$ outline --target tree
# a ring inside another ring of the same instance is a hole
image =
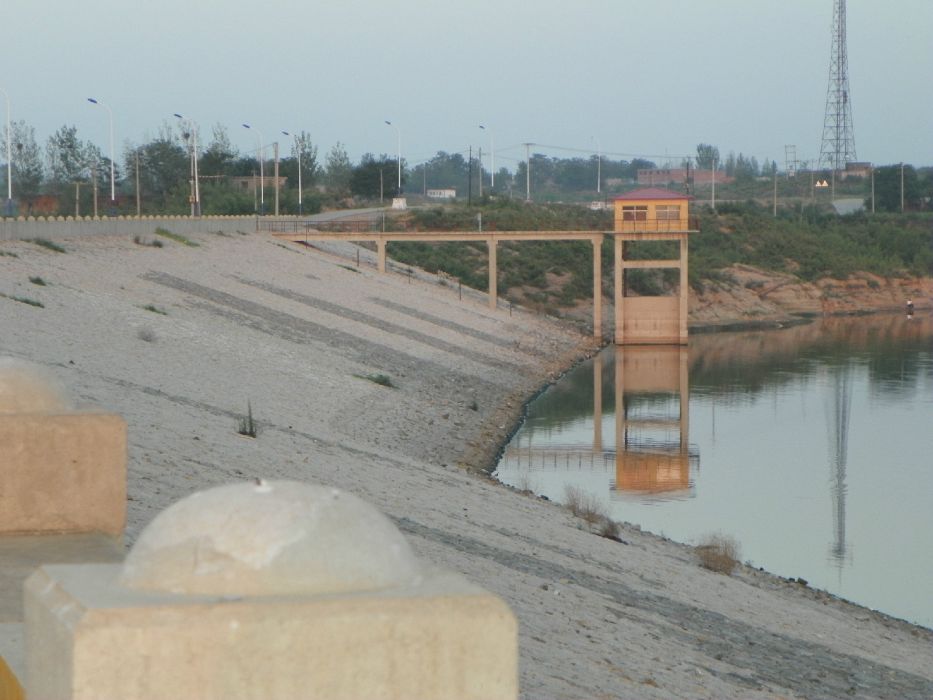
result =
[[[714,163],[719,162],[719,151],[718,147],[705,143],[701,143],[696,146],[697,154],[697,169],[708,170],[712,170]]]
[[[180,213],[185,211],[189,191],[190,167],[189,153],[167,130],[163,130],[159,137],[133,151],[131,157],[135,158],[136,150],[139,152],[140,186],[143,196],[143,201],[152,206],[159,212],[176,211]]]
[[[46,144],[46,155],[48,168],[50,188],[55,192],[61,192],[64,187],[76,181],[85,181],[88,176],[94,154],[87,144],[81,141],[77,136],[77,127],[65,125],[61,127],[53,134],[49,138]]]
[[[34,198],[39,194],[43,179],[44,170],[39,147],[36,142],[34,128],[21,120],[11,124],[12,161],[13,180],[15,192],[21,199],[30,200]]]
[[[238,155],[231,143],[225,127],[219,123],[212,126],[212,138],[207,147],[199,157],[199,175],[214,176],[231,175]]]
[[[350,182],[353,171],[353,167],[345,148],[341,143],[337,142],[327,155],[325,163],[325,182],[329,189],[340,196],[344,196],[350,192]]]
[[[398,162],[396,158],[384,154],[377,158],[372,154],[367,153],[363,155],[359,166],[353,168],[350,180],[350,191],[355,195],[372,198],[379,197],[394,197],[400,194],[398,183]],[[406,182],[405,174],[403,167],[402,178],[402,184]]]
[[[293,141],[290,151],[292,156],[283,158],[280,162],[280,175],[288,178],[288,182],[297,187],[298,179],[298,164],[300,155],[302,189],[312,188],[315,183],[319,169],[317,160],[318,154],[318,148],[312,142],[308,133],[302,131]]]
[[[874,172],[875,192],[875,203],[876,209],[881,211],[896,212],[901,210],[901,171],[903,166],[903,180],[904,202],[905,209],[918,209],[921,205],[922,190],[920,180],[914,167],[910,165],[892,165],[876,168]]]

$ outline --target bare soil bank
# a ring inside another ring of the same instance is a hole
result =
[[[618,543],[596,535],[561,507],[505,488],[469,468],[486,466],[511,429],[526,399],[593,348],[588,340],[562,324],[520,311],[489,311],[482,296],[463,296],[427,276],[379,275],[364,265],[258,235],[230,232],[192,235],[197,248],[166,240],[163,249],[133,244],[129,236],[62,241],[66,254],[25,242],[3,243],[0,266],[0,353],[41,363],[71,387],[77,401],[122,413],[129,425],[129,541],[159,510],[197,489],[256,476],[299,479],[342,487],[376,504],[396,521],[423,559],[458,571],[506,599],[520,619],[521,683],[523,698],[933,698],[933,633],[744,566],[728,577],[698,567],[693,549],[626,526]],[[261,429],[256,440],[235,434],[248,400]],[[392,388],[370,380],[380,374],[390,377]],[[10,297],[42,302],[41,308]]]

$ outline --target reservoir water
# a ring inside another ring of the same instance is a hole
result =
[[[495,474],[501,481],[563,502],[569,489],[598,500],[610,517],[691,545],[716,532],[738,541],[742,560],[781,576],[797,578],[849,600],[933,628],[933,318],[925,316],[873,316],[825,319],[781,330],[693,335],[688,347],[610,347],[566,375],[531,404],[526,420],[505,450]]]

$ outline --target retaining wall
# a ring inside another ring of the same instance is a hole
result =
[[[24,217],[0,219],[0,241],[40,238],[53,239],[100,235],[150,235],[158,226],[182,235],[210,231],[235,231],[252,232],[257,230],[257,216],[216,216],[200,217],[180,216],[106,217],[51,217]]]

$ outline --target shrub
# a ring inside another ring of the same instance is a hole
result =
[[[0,293],[0,297],[6,298],[22,303],[40,308],[44,308],[44,304],[42,302],[29,298],[12,295],[8,295]]]
[[[142,307],[145,310],[162,315],[168,315],[168,313],[152,304],[148,304]]]
[[[370,374],[362,377],[372,382],[386,387],[395,388],[394,384],[389,376],[384,374]]]
[[[712,571],[727,574],[731,574],[737,564],[740,553],[740,546],[734,538],[721,534],[707,535],[696,548],[697,555],[701,566]]]
[[[251,409],[251,404],[248,400],[248,408],[247,415],[242,417],[238,420],[237,433],[245,437],[256,438],[259,432],[259,425],[254,421]]]
[[[67,253],[66,249],[59,245],[49,240],[40,238],[35,238],[37,239],[32,239],[32,242],[40,246],[59,253]]]
[[[29,279],[30,282],[38,286],[46,286],[46,282],[39,276],[30,276]]]
[[[147,239],[137,235],[133,240],[137,245],[153,247],[162,248],[164,244],[160,240],[154,239]]]
[[[0,250],[0,257],[6,256],[9,257],[18,258],[18,254],[8,251]]]
[[[568,485],[565,489],[565,496],[564,500],[565,504],[570,510],[573,515],[582,519],[589,525],[593,525],[608,520],[608,517],[600,499],[592,493],[582,491],[576,487]]]
[[[161,227],[157,227],[155,230],[155,234],[178,242],[190,247],[199,247],[199,243],[192,241],[184,236],[169,231]]]
[[[156,338],[156,335],[153,330],[147,327],[143,327],[138,330],[137,337],[142,340],[146,342],[155,342]]]

